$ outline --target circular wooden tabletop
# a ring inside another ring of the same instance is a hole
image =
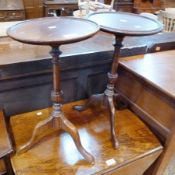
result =
[[[89,20],[82,19],[70,17],[45,17],[47,18],[42,18],[30,20],[25,21],[16,25],[15,25],[8,29],[7,34],[12,38],[16,40],[24,43],[40,45],[51,45],[51,46],[71,43],[83,40],[88,38],[92,36],[99,30],[99,26],[95,23]]]
[[[89,15],[88,18],[89,19],[95,22],[100,25],[101,29],[102,30],[111,33],[125,35],[143,35],[152,34],[160,32],[163,28],[162,24],[160,23],[156,20],[145,17],[137,14],[122,12],[100,12],[98,13],[94,13]]]

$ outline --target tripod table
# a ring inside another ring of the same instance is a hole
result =
[[[111,133],[112,141],[114,148],[117,148],[119,145],[118,141],[116,137],[115,126],[115,111],[114,102],[113,100],[114,96],[118,96],[120,95],[114,93],[114,87],[116,83],[118,76],[117,72],[119,60],[120,50],[122,46],[122,42],[125,36],[139,36],[155,34],[159,32],[163,29],[162,24],[155,20],[135,14],[123,12],[100,12],[98,13],[94,13],[90,15],[89,15],[88,19],[95,22],[100,25],[101,30],[105,32],[110,33],[115,35],[114,51],[113,56],[113,60],[111,68],[111,70],[108,74],[108,82],[107,87],[103,94],[99,94],[93,95],[91,96],[86,104],[81,106],[75,106],[76,111],[77,110],[82,111],[86,109],[90,106],[95,105],[107,106],[110,114],[110,119]]]
[[[37,142],[37,140],[41,139],[40,135],[44,136],[44,131],[52,129],[56,132],[61,129],[69,133],[73,139],[76,145],[78,150],[84,157],[89,163],[94,163],[94,157],[88,152],[84,148],[81,143],[78,131],[76,127],[66,118],[61,108],[62,107],[63,93],[60,86],[60,56],[61,52],[59,49],[60,45],[72,43],[84,40],[92,36],[99,30],[99,26],[95,23],[91,21],[83,19],[78,19],[71,17],[50,17],[42,18],[25,21],[16,25],[11,27],[7,32],[10,37],[14,39],[23,43],[39,45],[49,45],[52,49],[50,53],[52,57],[53,71],[53,90],[51,94],[51,98],[53,103],[53,110],[50,116],[45,120],[38,123],[35,127],[31,138],[26,144],[21,147],[19,151],[25,151],[29,149],[33,144]]]

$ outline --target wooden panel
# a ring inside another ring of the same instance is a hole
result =
[[[161,92],[156,89],[152,89],[149,84],[147,84],[134,76],[131,75],[130,72],[125,71],[121,71],[121,74],[118,83],[118,90],[129,100],[131,104],[133,109],[137,110],[138,113],[142,115],[145,121],[161,134],[161,139],[166,138],[170,131],[170,129],[173,125],[173,122],[175,119],[174,117],[175,111],[174,103],[168,100]],[[157,108],[158,105],[161,108]]]
[[[162,9],[164,4],[163,5],[163,1],[159,0],[147,1],[138,0],[134,0],[134,8],[136,13],[148,12],[153,13],[154,13],[159,10]]]
[[[150,131],[133,113],[128,110],[117,111],[117,133],[120,145],[120,146],[117,150],[113,149],[110,139],[109,121],[108,120],[107,111],[95,108],[87,110],[81,113],[75,111],[71,108],[76,104],[82,104],[86,101],[80,101],[72,103],[63,106],[63,110],[66,116],[78,127],[80,136],[82,143],[87,150],[95,156],[95,164],[91,165],[84,160],[77,150],[70,136],[66,133],[60,132],[48,139],[45,139],[33,147],[28,151],[24,153],[14,155],[11,160],[15,173],[19,175],[52,174],[87,174],[110,174],[116,172],[123,172],[119,175],[126,175],[124,167],[127,163],[128,169],[134,167],[133,162],[137,160],[137,165],[143,168],[134,169],[136,173],[140,172],[142,174],[157,157],[160,153],[162,148],[160,144],[154,135]],[[32,112],[11,117],[12,132],[13,131],[17,148],[26,142],[31,136],[34,126],[40,121],[48,117],[51,109],[46,109]],[[114,163],[108,165],[105,161],[113,159]],[[36,115],[39,111],[41,115]]]
[[[41,0],[29,0],[31,1],[27,0],[24,0],[24,5],[26,13],[26,17],[27,19],[36,18],[43,17],[43,1]]]
[[[174,155],[175,149],[174,145],[175,127],[174,128],[175,120],[175,97],[174,84],[175,56],[174,58],[175,52],[174,50],[171,51],[161,52],[124,58],[121,62],[119,73],[118,89],[125,98],[125,100],[129,103],[129,107],[136,113],[152,128],[162,141],[165,146],[165,150],[161,157],[151,169],[146,173],[149,175],[155,174],[158,175],[165,172],[168,172],[168,166],[173,167],[174,165],[174,160],[171,160]]]
[[[4,163],[3,159],[0,159],[0,174],[5,174],[6,172],[5,164]]]
[[[9,139],[9,135],[8,135],[6,126],[5,121],[5,117],[4,119],[3,113],[4,112],[0,111],[0,132],[1,130],[0,135],[0,158],[1,158],[11,153],[12,152],[12,148],[11,143]]]

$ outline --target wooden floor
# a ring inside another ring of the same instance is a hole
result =
[[[108,116],[105,109],[101,110],[94,108],[89,109],[81,113],[73,110],[72,106],[76,104],[81,104],[85,101],[79,101],[73,103],[67,104],[62,107],[66,115],[76,126],[78,128],[82,144],[95,158],[95,164],[91,165],[85,161],[76,148],[70,136],[66,133],[61,132],[55,134],[51,137],[44,140],[37,144],[28,151],[24,153],[13,155],[11,159],[13,168],[16,175],[37,175],[41,174],[60,175],[71,175],[76,174],[80,175],[99,174],[132,175],[141,175],[159,155],[162,151],[162,147],[157,139],[147,127],[139,120],[137,116],[127,109],[119,111],[116,114],[117,119],[116,123],[118,139],[120,143],[120,146],[118,150],[113,149],[110,139]],[[32,134],[32,131],[35,125],[40,121],[48,117],[50,112],[50,108],[40,110],[11,117],[11,124],[14,135],[16,146],[18,148],[29,140]]]

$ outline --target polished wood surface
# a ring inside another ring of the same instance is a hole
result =
[[[29,0],[31,1],[27,0],[23,0],[25,9],[26,18],[29,19],[37,18],[42,17],[44,16],[43,9],[43,0]]]
[[[3,174],[8,172],[9,175],[10,175],[11,171],[11,167],[10,163],[9,154],[12,153],[13,149],[12,148],[11,142],[9,136],[9,132],[8,134],[7,129],[5,119],[2,111],[0,111],[0,174]]]
[[[2,159],[0,159],[0,174],[5,174],[7,171],[5,167],[4,160]]]
[[[87,20],[79,19],[68,17],[50,17],[46,18],[43,18],[26,21],[11,27],[7,32],[9,36],[16,40],[24,43],[42,45],[54,45],[58,46],[58,45],[71,43],[83,40],[88,38],[94,35],[99,29],[98,25],[95,23]],[[77,26],[81,26],[82,25],[85,27],[81,28]]]
[[[118,134],[118,138],[121,144],[120,148],[118,150],[114,150],[108,136],[109,132],[108,118],[106,109],[99,111],[99,109],[93,108],[80,113],[72,109],[72,106],[83,103],[83,101],[71,103],[63,106],[63,110],[66,116],[68,116],[70,121],[75,124],[79,131],[81,140],[83,145],[88,151],[94,155],[95,159],[95,164],[91,165],[84,161],[82,157],[77,150],[70,136],[64,132],[60,132],[60,137],[59,138],[54,134],[51,139],[41,141],[41,143],[34,146],[28,151],[22,154],[14,154],[11,159],[14,171],[18,175],[53,174],[89,174],[95,174],[112,173],[117,174],[117,170],[120,175],[126,175],[127,170],[126,167],[135,167],[134,171],[138,170],[136,174],[140,173],[141,174],[145,171],[161,152],[162,148],[160,144],[156,138],[144,124],[129,110],[118,111],[118,115],[116,123],[117,125],[116,129]],[[42,121],[48,118],[51,108],[45,109],[14,116],[11,117],[11,124],[16,146],[18,148],[29,140],[32,134],[33,129],[39,121]],[[43,134],[45,135],[50,130],[46,130]],[[128,171],[128,175],[132,174],[133,171]],[[111,160],[113,163],[109,164]],[[140,160],[143,163],[139,163]]]
[[[1,158],[11,153],[12,152],[12,148],[11,143],[9,139],[9,137],[6,126],[5,121],[5,119],[2,111],[0,111],[0,158]]]
[[[162,172],[163,173],[167,172],[171,172],[170,175],[172,175],[173,170],[170,171],[169,169],[173,169],[174,163],[175,162],[174,158],[175,154],[174,143],[175,145],[174,139],[175,131],[174,127],[175,121],[175,113],[174,74],[175,67],[174,66],[175,58],[174,60],[175,50],[167,51],[154,53],[143,55],[139,55],[131,57],[127,57],[120,61],[119,80],[117,86],[117,91],[121,93],[125,98],[125,100],[129,103],[129,107],[143,119],[152,129],[154,131],[165,146],[165,150],[162,156],[158,161],[153,168],[153,172],[148,172],[148,175],[152,173],[158,175]]]
[[[174,57],[175,53],[175,50],[170,50],[172,51],[167,51],[142,55],[125,58],[120,61],[120,64],[136,74],[142,77],[148,82],[152,84],[172,98],[175,99],[175,88],[174,90],[175,82],[175,76],[174,78],[175,72],[175,61]]]
[[[26,62],[41,60],[48,59],[51,57],[49,53],[51,47],[47,46],[41,46],[24,44],[16,41],[8,37],[4,37],[0,39],[0,58],[1,56],[0,63],[2,65],[11,64],[15,63]],[[91,38],[88,39],[84,41],[80,41],[79,43],[75,43],[66,45],[63,45],[61,48],[63,53],[62,53],[61,57],[64,57],[72,55],[78,55],[82,54],[98,52],[109,51],[113,49],[112,45],[111,44],[113,40],[113,36],[109,34],[101,32],[99,32]],[[3,31],[4,35],[5,31]]]
[[[138,35],[142,35],[153,34],[160,32],[163,28],[162,24],[152,19],[144,17],[143,16],[131,13],[113,12],[98,12],[100,13],[96,13],[89,15],[88,19],[89,19],[99,24],[101,28],[103,31],[115,34],[126,35],[124,36],[130,35],[134,35],[134,36]]]

